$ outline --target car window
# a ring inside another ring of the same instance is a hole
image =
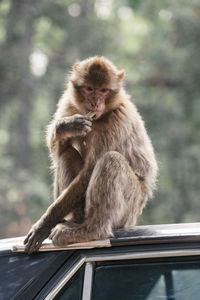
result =
[[[75,274],[68,284],[66,284],[64,288],[58,293],[54,299],[59,300],[81,300],[82,296],[82,289],[84,272],[84,268],[82,268],[79,272]]]
[[[0,299],[7,300],[13,299],[13,297],[19,298],[20,297],[24,297],[24,299],[32,299],[35,295],[48,281],[56,271],[63,263],[72,253],[70,250],[69,253],[48,252],[40,252],[36,254],[30,255],[23,253],[13,253],[9,251],[1,252],[0,259]]]
[[[171,299],[182,300],[200,300],[200,260],[195,260],[197,261],[151,263],[129,264],[100,266],[95,269],[94,276],[92,296],[92,299],[97,300],[108,300],[112,299],[119,300],[154,300],[158,299],[167,300]]]

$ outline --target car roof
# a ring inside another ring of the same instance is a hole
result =
[[[114,231],[114,236],[106,240],[83,243],[73,244],[66,247],[54,247],[50,240],[46,240],[40,251],[46,251],[83,249],[87,249],[103,247],[122,246],[124,245],[151,244],[174,242],[192,242],[200,240],[200,223],[182,223],[178,224],[168,224],[154,225],[136,226],[133,228],[123,229],[119,229]],[[0,251],[7,250],[13,250],[17,252],[23,252],[24,248],[23,243],[24,237],[18,237],[5,239],[0,240]]]
[[[24,251],[23,241],[24,237],[5,239],[0,240],[0,262],[1,270],[0,279],[1,283],[0,290],[0,299],[43,299],[44,295],[48,295],[49,291],[55,283],[58,284],[65,274],[72,276],[74,271],[80,269],[84,263],[88,263],[94,261],[100,261],[120,259],[142,259],[148,257],[159,257],[168,256],[167,252],[173,251],[172,256],[193,255],[199,255],[200,235],[200,223],[187,223],[183,224],[175,224],[142,226],[138,226],[124,230],[120,229],[114,231],[114,237],[103,241],[98,241],[71,245],[61,248],[57,248],[52,245],[51,241],[46,241],[40,250],[42,251],[28,256]]]

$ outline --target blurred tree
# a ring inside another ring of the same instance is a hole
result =
[[[13,0],[8,3],[10,7],[5,26],[5,39],[0,48],[2,56],[0,63],[0,77],[2,80],[2,89],[0,89],[1,107],[1,112],[8,103],[17,102],[21,105],[16,106],[14,129],[13,127],[13,123],[10,123],[10,135],[9,152],[14,158],[16,166],[22,168],[26,168],[30,167],[31,148],[29,138],[29,125],[31,109],[31,99],[33,96],[33,81],[31,77],[29,66],[29,58],[31,53],[32,47],[33,25],[35,9],[36,9],[37,1],[33,4],[31,0],[25,1],[21,0],[17,2]]]
[[[200,46],[199,32],[200,26],[200,22],[199,13],[200,5],[199,1],[192,1],[189,3],[183,0],[178,3],[170,0],[165,2],[155,1],[141,2],[141,6],[137,6],[137,11],[145,20],[148,25],[148,33],[143,41],[140,51],[135,55],[134,59],[142,62],[143,67],[140,72],[140,76],[136,82],[136,87],[133,91],[138,93],[138,103],[144,112],[144,116],[148,121],[153,132],[160,161],[160,188],[155,201],[150,204],[142,218],[142,222],[185,222],[194,220],[198,221],[198,212],[200,208],[199,199],[198,175],[200,168],[200,162],[198,150],[199,138],[199,118],[196,118],[197,107],[199,107],[200,89],[199,90],[200,74],[200,68],[197,63]],[[139,98],[143,99],[145,97],[147,101],[143,101],[139,104]]]
[[[50,203],[51,195],[48,155],[45,146],[45,127],[55,110],[56,103],[66,84],[66,75],[74,61],[96,54],[108,56],[120,68],[125,68],[127,72],[127,88],[143,115],[157,153],[160,165],[159,189],[154,200],[149,203],[140,219],[140,223],[158,223],[198,221],[198,213],[200,208],[198,175],[200,170],[199,150],[200,130],[199,112],[200,106],[200,68],[198,62],[200,43],[200,4],[198,0],[176,2],[171,0],[162,1],[110,0],[58,0],[54,1],[8,0],[0,0],[0,7],[0,171],[1,175],[0,188],[0,220],[1,236],[21,235],[26,233],[32,222],[36,220]]]

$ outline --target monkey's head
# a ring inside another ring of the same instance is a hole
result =
[[[91,113],[89,112],[95,113],[95,119],[99,118],[103,114],[112,109],[117,97],[116,96],[120,91],[125,73],[124,71],[118,71],[114,65],[108,60],[103,57],[97,56],[82,61],[75,64],[73,68],[72,74],[70,79],[75,93],[75,100],[79,106],[83,111],[84,114]]]

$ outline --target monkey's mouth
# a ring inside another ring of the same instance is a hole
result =
[[[100,118],[103,113],[102,111],[98,110],[87,110],[86,115],[91,117],[93,120],[98,120],[96,119]]]

